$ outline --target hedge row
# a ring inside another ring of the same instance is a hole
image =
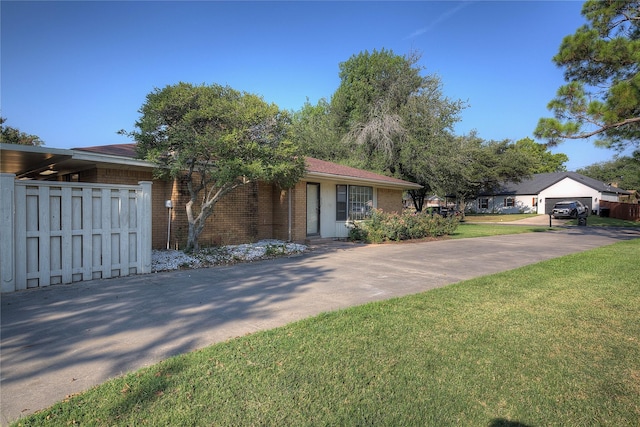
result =
[[[350,239],[370,243],[381,243],[387,241],[397,241],[430,237],[435,237],[452,234],[456,230],[460,220],[456,216],[448,217],[433,214],[412,212],[408,210],[401,214],[384,212],[374,208],[369,219],[354,222],[349,235]]]

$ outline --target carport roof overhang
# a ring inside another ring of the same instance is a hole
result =
[[[127,156],[102,153],[98,150],[76,149],[61,149],[0,143],[0,172],[13,174],[19,179],[33,179],[38,180],[53,179],[58,175],[63,175],[75,173],[101,165],[116,169],[152,169],[156,166],[153,163]],[[305,180],[327,180],[354,185],[364,185],[387,189],[402,190],[421,189],[421,185],[398,179],[318,160],[314,158],[305,175]],[[329,168],[328,172],[322,169],[322,165]],[[105,146],[97,149],[106,150]]]
[[[117,156],[106,155],[77,150],[0,143],[0,173],[12,173],[19,179],[50,179],[56,175],[74,173],[91,168],[104,163],[115,168],[137,168],[146,169],[153,168],[153,164],[145,161]]]

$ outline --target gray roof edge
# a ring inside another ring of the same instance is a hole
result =
[[[5,150],[18,151],[23,152],[34,153],[49,154],[65,156],[73,156],[73,151],[69,149],[54,148],[43,146],[26,145],[16,144],[0,143],[0,151]]]
[[[307,172],[305,175],[306,178],[322,178],[335,181],[341,181],[368,184],[373,184],[377,187],[384,188],[402,189],[406,190],[411,189],[417,189],[422,188],[422,185],[405,181],[390,181],[382,179],[355,177],[346,175],[318,172]]]
[[[136,159],[129,157],[108,154],[94,153],[85,151],[78,149],[73,149],[69,150],[73,153],[73,159],[77,160],[92,161],[103,163],[120,164],[130,166],[137,166],[149,168],[153,168],[156,166],[152,163],[144,160]]]
[[[582,183],[598,191],[603,192],[607,192],[619,194],[630,194],[630,192],[620,188],[612,186],[603,182],[587,176],[580,174],[576,172],[565,172],[570,178]]]
[[[510,182],[504,185],[498,190],[493,192],[480,194],[483,196],[492,195],[496,196],[501,195],[526,195],[537,194],[556,184],[566,178],[569,178],[588,187],[592,188],[596,191],[617,194],[630,194],[630,192],[620,188],[614,187],[597,180],[575,172],[556,172],[554,173],[548,173],[536,174],[529,178],[518,183]]]

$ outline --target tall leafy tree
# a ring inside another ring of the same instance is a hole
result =
[[[514,149],[518,150],[528,157],[531,163],[532,173],[548,173],[566,171],[564,164],[569,160],[567,155],[563,153],[558,153],[554,154],[549,151],[546,145],[537,143],[531,138],[523,138],[515,143]]]
[[[217,202],[236,188],[258,180],[274,182],[285,188],[291,187],[303,176],[305,167],[303,158],[299,156],[297,148],[289,139],[288,133],[290,122],[289,114],[279,110],[276,105],[267,103],[258,96],[218,85],[192,85],[185,82],[160,89],[156,89],[146,96],[146,101],[139,111],[142,115],[135,125],[138,130],[127,133],[136,140],[140,156],[157,164],[160,175],[186,181],[190,199],[185,207],[189,225],[186,252],[199,249],[198,238],[205,227],[206,221],[213,213]]]
[[[475,198],[483,192],[493,192],[499,189],[501,185],[507,182],[518,182],[532,173],[532,165],[528,154],[516,148],[510,140],[498,141],[484,141],[474,133],[454,139],[455,149],[447,160],[449,164],[441,190],[444,194],[454,196],[460,210],[464,212],[467,201]]]
[[[584,168],[576,170],[577,172],[606,183],[615,183],[621,188],[629,190],[640,190],[640,150],[636,150],[631,156],[624,156],[615,158],[611,161],[595,163]]]
[[[340,135],[333,123],[331,119],[331,112],[329,103],[324,98],[319,100],[317,104],[313,105],[307,100],[301,109],[293,113],[291,131],[292,138],[299,147],[302,153],[305,155],[329,161],[343,161],[349,157],[348,147],[342,144]]]
[[[419,211],[425,195],[434,191],[440,174],[438,156],[447,156],[454,125],[459,119],[459,113],[465,106],[464,102],[447,99],[443,94],[441,81],[437,75],[423,75],[424,69],[418,65],[420,56],[415,52],[405,56],[396,55],[391,50],[363,52],[340,64],[340,85],[331,99],[331,113],[336,127],[343,136],[342,140],[355,158],[353,162],[357,166],[406,179],[423,185],[423,189],[410,192]]]
[[[367,51],[354,55],[348,60],[340,64],[340,85],[331,99],[331,110],[335,125],[343,137],[344,142],[358,147],[358,154],[362,161],[361,167],[398,174],[398,159],[400,147],[407,139],[409,130],[403,116],[403,109],[412,97],[417,97],[429,92],[435,86],[439,88],[439,80],[433,76],[421,76],[422,68],[416,65],[420,58],[416,53],[405,56],[400,56],[387,49],[370,53]]]
[[[406,130],[406,135],[398,150],[398,176],[413,182],[419,183],[424,187],[416,190],[410,190],[409,193],[417,210],[421,211],[426,196],[437,193],[442,194],[443,183],[449,175],[449,168],[456,166],[451,164],[451,159],[455,158],[457,147],[453,133],[453,126],[459,119],[459,112],[462,107],[460,103],[450,101],[443,96],[439,79],[432,75],[427,86],[416,96],[410,96],[406,103],[401,110],[402,123]]]
[[[541,118],[534,133],[537,137],[546,139],[551,144],[556,144],[565,139],[580,139],[595,136],[597,144],[621,150],[627,147],[640,145],[640,2],[636,0],[589,0],[584,3],[582,14],[589,22],[573,34],[565,37],[557,54],[553,59],[556,64],[565,69],[565,79],[569,82],[558,90],[557,97],[547,105],[554,114],[554,118]]]
[[[16,128],[11,127],[5,125],[6,119],[0,116],[0,142],[4,143],[22,145],[42,146],[45,143],[38,136],[25,133]]]

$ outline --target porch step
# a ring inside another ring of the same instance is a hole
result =
[[[310,236],[312,237],[307,237],[305,240],[305,244],[310,245],[314,245],[328,243],[343,240],[345,239],[331,238],[324,238],[317,236]]]

